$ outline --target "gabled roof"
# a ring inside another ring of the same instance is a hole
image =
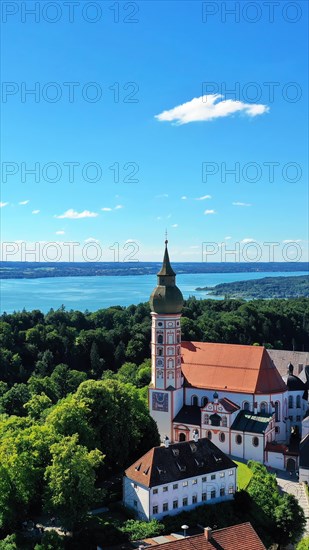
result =
[[[287,369],[290,362],[294,367],[294,374],[298,376],[298,375],[302,373],[302,378],[304,382],[307,381],[303,377],[303,372],[306,365],[309,365],[309,352],[296,351],[286,350],[269,350],[268,348],[267,352],[274,363],[281,376],[287,375]]]
[[[195,426],[200,426],[201,424],[201,408],[197,406],[194,406],[184,405],[177,414],[173,420],[174,423],[181,424],[187,424]]]
[[[172,542],[161,544],[154,546],[158,550],[266,550],[266,548],[249,522],[213,531],[209,540],[207,540],[204,534],[192,536],[177,540]]]
[[[191,441],[171,444],[167,447],[164,446],[154,447],[133,464],[125,471],[125,475],[130,479],[148,488],[181,480],[231,468],[235,468],[237,465],[207,438],[201,438],[197,442]]]
[[[220,399],[219,398],[219,403],[224,407],[225,411],[229,412],[230,413],[234,412],[240,409],[240,407],[229,399],[225,397]]]
[[[254,433],[259,433],[261,434],[265,432],[272,417],[272,414],[260,414],[262,413],[255,414],[251,412],[242,410],[238,414],[233,423],[230,430],[245,432]]]
[[[286,385],[270,358],[265,348],[261,346],[253,346],[241,345],[198,342],[182,342],[182,371],[188,385],[198,388],[204,388],[224,391],[257,394],[279,393],[287,390]]]

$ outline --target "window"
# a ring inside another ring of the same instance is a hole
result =
[[[158,322],[158,326],[162,327],[163,325],[163,323],[162,322]]]
[[[137,503],[138,504],[136,500],[134,500],[134,507],[137,507]]]
[[[163,344],[163,335],[159,334],[157,338],[157,343],[162,344]]]
[[[277,425],[275,428],[275,433],[280,433],[280,429]]]
[[[173,509],[178,509],[178,500],[174,500],[173,503]]]
[[[158,494],[158,489],[156,488],[153,489],[153,494]]]
[[[202,481],[203,483],[207,481],[207,477],[202,477]]]
[[[137,489],[137,485],[138,484],[134,483],[134,489]]]
[[[223,427],[227,427],[227,418],[228,417],[224,416],[222,418],[222,425]]]
[[[293,408],[293,396],[290,395],[288,399],[288,406],[289,408]]]
[[[260,412],[263,414],[267,413],[267,404],[266,402],[262,402],[260,405]]]
[[[301,406],[301,400],[300,395],[297,395],[296,398],[296,408],[300,408]]]
[[[280,421],[280,404],[277,400],[275,403],[275,421],[278,422]]]
[[[300,422],[301,421],[301,417],[302,416],[298,415],[296,417],[296,422]]]
[[[192,504],[196,504],[197,502],[197,495],[196,494],[192,496]]]
[[[212,438],[212,433],[213,432],[209,431],[207,433],[207,437],[210,441]]]
[[[180,344],[180,334],[177,334],[176,340],[178,344],[179,342]]]
[[[193,479],[192,481],[192,485],[198,484],[197,483],[197,479]]]
[[[211,475],[211,480],[215,480],[216,479],[216,475],[214,474]]]
[[[242,442],[242,436],[238,434],[237,436],[236,434],[235,442],[236,440],[236,444],[240,445]]]
[[[205,395],[203,398],[202,396],[202,402],[201,400],[202,407],[205,407],[208,403],[208,399]]]
[[[250,409],[250,403],[247,401],[246,400],[243,404],[243,409],[249,411]]]
[[[162,348],[158,348],[158,355],[161,356],[162,356],[163,352]]]
[[[188,485],[188,481],[184,481],[182,485],[184,486],[182,487],[187,487]]]
[[[168,490],[168,486],[163,486],[163,492],[167,492]]]
[[[223,496],[225,496],[225,487],[221,487],[220,490],[220,494],[221,498]]]
[[[212,500],[214,498],[216,498],[216,490],[211,490],[211,496]]]
[[[210,416],[211,425],[216,426],[220,426],[221,424],[221,417],[217,414],[215,413]]]
[[[196,396],[192,396],[191,401],[191,405],[194,406],[198,406],[198,397]]]
[[[291,416],[290,414],[289,419],[292,423],[294,419],[292,414]]]
[[[234,489],[233,485],[230,485],[229,488],[228,492],[229,494],[233,494],[234,493]]]
[[[233,475],[234,471],[233,473],[233,470],[229,470],[229,476]]]
[[[158,507],[156,504],[154,507],[153,505],[152,513],[154,514],[158,514]]]
[[[254,447],[258,447],[259,443],[259,438],[257,437],[253,437],[252,439],[252,443]]]
[[[226,477],[225,476],[225,472],[220,472],[220,478]]]
[[[179,489],[178,488],[178,483],[174,484],[173,485],[173,490]]]
[[[168,510],[168,503],[163,503],[163,510],[162,508],[163,512],[167,512]]]
[[[205,424],[209,424],[209,416],[210,415],[206,414],[204,416],[204,422]]]
[[[205,491],[203,494],[202,492],[202,500],[203,502],[207,500],[207,495]]]
[[[220,441],[223,442],[225,441],[225,435],[222,431],[219,436]]]
[[[188,504],[188,498],[186,497],[184,498],[183,499],[183,506],[187,506]]]

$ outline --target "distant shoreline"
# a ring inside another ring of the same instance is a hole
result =
[[[6,280],[11,279],[29,279],[63,277],[78,277],[87,276],[91,277],[110,276],[155,275],[161,267],[161,262],[73,262],[51,262],[47,263],[31,262],[0,262],[0,279]],[[267,272],[271,273],[282,272],[296,272],[309,273],[309,262],[257,262],[226,263],[214,262],[173,262],[174,269],[177,274],[216,273],[238,273]]]
[[[240,281],[224,283],[220,283],[213,287],[208,286],[202,287],[197,287],[195,291],[207,291],[209,296],[225,297],[226,296],[233,299],[242,298],[247,300],[267,298],[288,298],[309,297],[309,275],[299,276],[294,276],[287,277],[283,276],[273,277],[265,277],[261,279],[254,279],[247,281]]]

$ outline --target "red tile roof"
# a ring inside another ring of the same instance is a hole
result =
[[[208,541],[204,534],[192,536],[172,542],[156,545],[154,549],[159,550],[219,550],[266,550],[266,548],[249,522],[237,525],[214,531],[213,531],[209,540]]]
[[[265,348],[261,346],[254,346],[198,342],[182,342],[182,371],[187,383],[193,387],[244,393],[266,394],[286,391],[287,387],[270,358]]]

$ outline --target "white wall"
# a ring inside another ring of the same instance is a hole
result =
[[[149,490],[141,485],[134,482],[125,476],[123,479],[123,502],[125,506],[133,510],[137,514],[139,518],[145,520],[149,519]]]
[[[309,469],[300,468],[299,471],[299,482],[307,482],[309,485]]]
[[[171,515],[176,514],[183,510],[189,510],[204,504],[211,504],[233,499],[233,494],[228,493],[229,486],[233,486],[233,493],[236,489],[236,466],[229,470],[225,470],[194,478],[189,478],[175,483],[179,485],[174,490],[173,483],[163,485],[151,489],[150,496],[150,518],[154,517],[158,519],[166,515]],[[154,504],[158,506],[158,514],[152,514]],[[225,496],[220,496],[220,489],[223,485],[225,489]],[[216,489],[216,498],[211,498],[211,490]],[[183,508],[183,498],[188,498],[188,505]],[[173,501],[178,500],[178,508],[173,510]],[[168,511],[163,512],[163,504],[168,503]],[[206,493],[207,497],[207,501],[202,501],[202,493]],[[192,504],[192,499],[193,495],[197,495],[197,502]],[[168,491],[163,491],[163,487],[168,487]],[[158,493],[154,494],[153,489],[157,489]],[[211,479],[211,475],[215,475],[215,479]],[[182,485],[187,482],[187,486]],[[223,473],[223,477],[219,476]],[[206,481],[202,480],[206,477]],[[197,483],[193,482],[197,479]],[[229,474],[231,470],[232,475]]]
[[[268,452],[267,455],[267,460],[265,463],[275,469],[284,470],[285,470],[284,459],[284,455],[279,453],[272,452]]]
[[[172,440],[172,412],[171,395],[171,391],[166,391],[162,390],[162,394],[163,393],[168,395],[168,412],[153,410],[152,405],[152,396],[153,392],[161,391],[149,388],[149,410],[152,417],[157,423],[159,433],[162,441],[166,435]]]
[[[244,433],[242,432],[231,431],[231,454],[237,457],[247,460],[254,460],[263,463],[264,461],[264,436],[260,434],[251,434],[247,432]],[[240,445],[236,443],[236,435],[241,435],[242,439],[242,443]],[[254,437],[257,437],[259,441],[259,445],[256,447],[254,446],[252,441]]]

